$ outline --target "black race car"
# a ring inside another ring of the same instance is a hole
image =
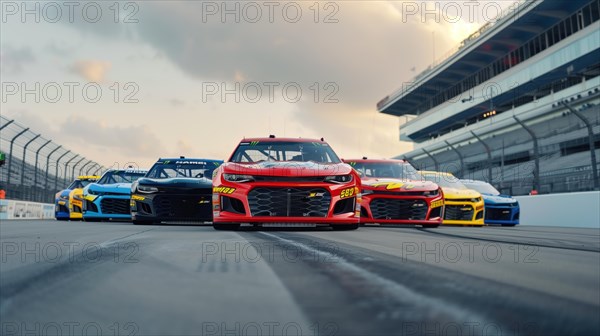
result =
[[[213,171],[223,163],[219,160],[195,159],[181,157],[177,159],[159,159],[144,177],[132,184],[130,205],[133,224],[146,224],[159,223],[165,221],[181,221],[208,222],[212,221],[212,179]]]

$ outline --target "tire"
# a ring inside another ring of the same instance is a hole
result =
[[[436,228],[437,228],[441,225],[438,224],[436,225],[424,225],[421,227],[428,229],[433,228],[431,229]]]
[[[152,225],[153,223],[153,221],[145,220],[132,220],[132,223],[135,225]]]
[[[346,231],[355,230],[359,228],[359,224],[345,224],[341,225],[331,225],[331,228],[335,231]]]
[[[102,222],[102,219],[98,218],[91,217],[91,218],[90,217],[82,219],[86,222]]]
[[[502,224],[502,227],[512,227],[516,226],[516,224]]]
[[[213,223],[213,228],[216,230],[231,230],[229,231],[237,230],[239,229],[241,225],[240,224],[230,223],[225,224],[223,223]]]

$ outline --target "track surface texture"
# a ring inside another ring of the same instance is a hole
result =
[[[365,226],[355,231],[332,231],[326,228],[243,229],[239,231],[216,231],[210,226],[170,225],[135,225],[125,222],[60,222],[52,220],[2,221],[0,225],[0,335],[7,335],[320,335],[600,335],[600,231],[596,229],[537,227],[442,227],[435,229]]]

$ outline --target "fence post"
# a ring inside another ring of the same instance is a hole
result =
[[[13,158],[13,151],[14,141],[23,134],[29,130],[29,128],[26,128],[13,137],[10,143],[9,155],[9,159],[7,173],[7,190],[6,190],[8,193],[8,188],[10,188],[11,174],[11,169]]]
[[[41,136],[40,133],[26,143],[23,148],[22,164],[21,169],[20,179],[21,195],[21,199],[25,200],[25,191],[24,178],[26,162],[25,163],[26,158],[26,154],[27,148],[31,143]]]
[[[56,162],[54,187],[53,191],[56,192],[58,185],[58,177],[59,179],[58,172],[58,168],[60,160],[65,156],[71,152],[69,149],[68,151],[64,153],[58,158]]]
[[[34,177],[34,181],[33,185],[37,188],[38,167],[38,164],[39,154],[42,148],[43,148],[47,145],[52,142],[52,140],[48,140],[48,141],[41,146],[40,146],[36,152],[35,159],[34,172],[35,170]],[[41,199],[41,197],[36,197],[35,199],[36,201],[40,201]]]
[[[72,179],[75,179],[75,172],[76,168],[79,164],[80,163],[84,160],[85,160],[85,157],[83,157],[73,165],[72,172]]]

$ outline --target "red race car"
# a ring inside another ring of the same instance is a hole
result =
[[[361,179],[353,168],[341,161],[324,139],[318,140],[295,138],[276,138],[272,135],[267,138],[254,138],[242,140],[227,162],[221,165],[215,172],[213,179],[213,206],[214,228],[218,230],[237,229],[241,223],[247,223],[257,226],[294,226],[327,225],[336,230],[353,230],[359,227]]]
[[[444,203],[442,190],[438,185],[432,182],[422,180],[414,167],[408,162],[401,160],[371,160],[364,158],[360,160],[343,160],[354,168],[362,178],[361,223],[399,224],[418,225],[425,227],[437,227],[442,223]]]

